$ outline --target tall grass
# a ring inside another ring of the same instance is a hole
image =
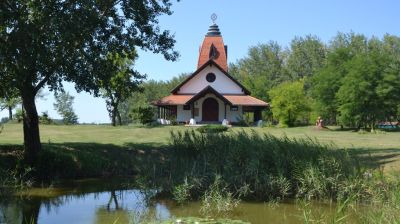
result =
[[[287,137],[279,138],[268,134],[260,135],[254,132],[248,133],[243,131],[227,134],[200,134],[193,131],[171,132],[170,152],[167,163],[161,168],[161,175],[168,178],[162,180],[163,188],[167,190],[179,184],[187,177],[194,186],[191,191],[192,195],[200,197],[213,183],[215,175],[219,175],[229,191],[234,192],[244,188],[248,189],[246,194],[241,194],[242,198],[260,200],[280,200],[290,197],[298,197],[310,199],[328,199],[337,198],[346,182],[360,175],[361,171],[356,160],[352,159],[345,150],[339,149],[321,144],[317,141],[312,139],[291,139]]]

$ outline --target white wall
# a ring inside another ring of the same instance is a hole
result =
[[[206,95],[195,102],[194,103],[195,108],[199,108],[199,116],[195,116],[195,120],[198,122],[202,122],[202,105],[204,100],[210,97],[216,99],[219,105],[219,123],[220,121],[221,123],[224,118],[224,109],[225,103],[214,95],[215,94],[206,94]],[[177,108],[177,121],[180,122],[185,122],[190,120],[191,116],[191,110],[183,110],[183,105],[178,105]],[[238,117],[242,115],[242,106],[238,106],[238,111],[231,111],[229,105],[226,105],[226,117],[229,121],[233,122],[237,122],[238,121]]]
[[[195,76],[182,86],[178,92],[178,94],[196,94],[202,90],[209,85],[217,91],[222,94],[244,94],[241,87],[229,78],[222,72],[218,68],[213,65],[206,67]],[[210,84],[206,79],[206,75],[211,72],[216,75],[216,80]]]
[[[185,122],[190,120],[191,118],[191,110],[183,110],[183,105],[177,105],[177,121],[180,122]]]
[[[231,122],[238,122],[240,117],[243,115],[243,111],[242,106],[238,106],[238,111],[232,111],[231,112],[230,107],[231,106],[227,105],[227,119]]]

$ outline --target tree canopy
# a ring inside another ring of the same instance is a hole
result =
[[[57,101],[53,104],[55,109],[62,117],[63,123],[68,125],[73,124],[77,124],[78,122],[78,118],[74,111],[73,106],[74,97],[69,94],[68,92],[62,92],[55,95],[55,101]],[[47,113],[45,116],[48,117]]]
[[[162,30],[158,25],[158,16],[163,15],[171,15],[171,0],[153,1],[124,0],[74,1],[52,0],[48,1],[34,0],[5,0],[0,3],[0,81],[3,87],[17,89],[22,100],[24,111],[24,141],[27,163],[33,165],[36,159],[37,153],[41,148],[37,112],[34,98],[38,91],[45,86],[52,90],[61,90],[63,81],[73,82],[78,92],[85,91],[98,95],[100,87],[99,80],[107,79],[110,74],[103,73],[101,69],[106,60],[109,52],[123,53],[128,52],[135,47],[161,54],[168,60],[175,60],[179,54],[173,50],[175,40],[168,30]]]
[[[137,57],[137,53],[133,50],[132,52],[122,54],[114,54],[110,53],[107,57],[107,63],[103,64],[105,65],[104,73],[108,73],[111,75],[106,79],[101,81],[100,85],[103,90],[102,95],[106,100],[106,106],[110,116],[113,126],[115,126],[118,119],[118,124],[122,126],[122,120],[119,108],[120,103],[126,100],[135,91],[139,91],[140,89],[139,85],[145,77],[145,76],[132,69],[134,61]]]
[[[308,113],[310,110],[310,104],[304,90],[304,83],[302,79],[298,81],[290,82],[285,82],[270,90],[269,94],[271,98],[272,111],[274,116],[279,122],[280,126],[283,127],[294,126],[299,120],[299,123],[305,123],[301,120],[308,119]]]
[[[295,93],[290,90],[296,89],[296,95],[300,96],[301,88],[295,88],[293,84],[300,80],[304,85],[303,91],[308,100],[309,120],[321,115],[327,124],[338,124],[353,127],[363,127],[374,128],[379,121],[385,121],[400,120],[400,37],[386,34],[381,40],[375,37],[369,38],[363,35],[351,32],[349,33],[338,33],[329,43],[325,44],[317,37],[309,35],[305,37],[295,37],[286,49],[275,42],[270,42],[250,48],[247,56],[230,65],[230,73],[252,91],[253,95],[271,103],[273,115],[285,125],[292,125],[293,120],[288,123],[287,119],[281,119],[282,112],[288,107],[287,102],[283,103],[282,96],[291,97],[284,95]],[[281,84],[289,81],[293,86]],[[295,110],[304,111],[305,107],[300,107]],[[279,111],[277,107],[283,108]]]

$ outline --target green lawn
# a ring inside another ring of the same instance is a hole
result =
[[[111,144],[117,146],[138,145],[155,146],[153,147],[162,146],[168,143],[170,131],[181,131],[195,128],[190,127],[178,126],[154,127],[153,128],[147,127],[129,126],[115,127],[104,125],[78,125],[72,126],[50,125],[42,125],[40,128],[42,143],[84,143]],[[400,132],[392,132],[372,134],[371,133],[361,134],[351,131],[340,131],[333,128],[329,130],[317,130],[313,127],[279,128],[247,128],[234,127],[229,131],[235,131],[244,130],[249,132],[254,130],[259,133],[268,133],[277,136],[287,136],[291,138],[314,138],[323,143],[331,144],[332,143],[341,148],[354,149],[358,152],[372,155],[379,159],[385,165],[386,169],[400,169]],[[22,124],[6,124],[0,136],[0,145],[23,144]]]

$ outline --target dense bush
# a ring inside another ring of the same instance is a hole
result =
[[[19,108],[17,108],[14,116],[15,118],[18,122],[18,123],[22,122],[23,118],[23,110]]]
[[[228,128],[227,126],[219,125],[206,125],[202,126],[198,128],[197,129],[198,132],[203,133],[217,133],[224,132],[228,130]]]
[[[137,107],[132,110],[131,115],[132,119],[138,121],[142,124],[149,124],[154,121],[154,111],[153,107],[145,106],[143,107]]]
[[[52,124],[53,122],[51,118],[49,117],[48,112],[42,112],[42,114],[43,115],[39,116],[39,122],[42,124]]]

